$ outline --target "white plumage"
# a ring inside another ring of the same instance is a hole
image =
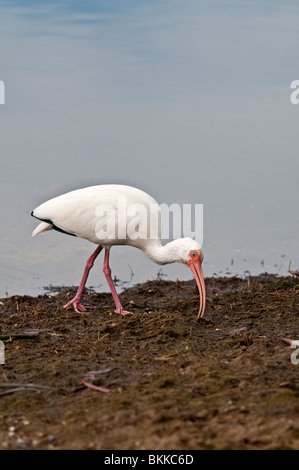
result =
[[[198,284],[201,302],[198,316],[203,316],[205,308],[205,286],[201,266],[203,257],[200,245],[194,240],[190,238],[177,239],[162,246],[161,241],[161,213],[157,201],[140,189],[123,185],[98,185],[72,191],[49,200],[39,206],[32,212],[33,216],[42,221],[33,232],[32,236],[54,229],[64,233],[86,239],[98,246],[87,262],[81,283],[75,298],[64,307],[73,304],[76,311],[83,311],[87,309],[81,304],[81,296],[90,270],[95,259],[103,248],[105,248],[105,256],[103,269],[114,299],[117,313],[125,314],[117,295],[111,277],[111,272],[109,266],[109,251],[112,245],[130,245],[142,250],[150,259],[159,264],[178,262],[186,263],[192,271]]]

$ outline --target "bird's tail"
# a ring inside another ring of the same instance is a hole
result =
[[[41,222],[32,233],[32,237],[33,237],[43,232],[45,232],[51,230],[53,228],[52,225],[45,222]]]

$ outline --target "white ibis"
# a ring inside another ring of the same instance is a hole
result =
[[[190,238],[181,238],[170,242],[163,246],[161,242],[160,217],[160,209],[158,204],[151,196],[136,188],[123,185],[98,185],[72,191],[49,200],[36,208],[31,215],[42,221],[33,232],[32,236],[54,229],[63,233],[83,238],[98,245],[96,249],[87,261],[82,279],[75,297],[63,307],[67,308],[72,304],[76,312],[86,311],[86,307],[80,301],[90,270],[103,247],[105,250],[103,270],[112,294],[116,308],[115,312],[124,315],[128,313],[123,308],[121,304],[111,277],[111,270],[109,266],[109,255],[111,246],[118,245],[130,245],[142,250],[152,260],[160,265],[176,262],[186,263],[193,273],[198,286],[200,297],[200,305],[198,317],[202,317],[205,311],[206,295],[204,279],[201,266],[203,258],[202,250],[198,242]],[[140,214],[137,221],[136,213]]]

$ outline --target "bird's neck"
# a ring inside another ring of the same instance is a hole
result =
[[[178,248],[178,240],[173,240],[175,241],[170,242],[165,245],[163,245],[159,242],[153,245],[153,244],[146,248],[145,251],[146,255],[153,261],[158,264],[167,264],[175,262],[180,261],[179,257]]]

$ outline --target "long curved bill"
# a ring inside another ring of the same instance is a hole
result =
[[[189,266],[194,276],[199,290],[200,300],[200,305],[199,312],[197,318],[203,317],[206,305],[206,291],[204,278],[201,265],[201,261],[196,261],[191,264],[189,264]]]

